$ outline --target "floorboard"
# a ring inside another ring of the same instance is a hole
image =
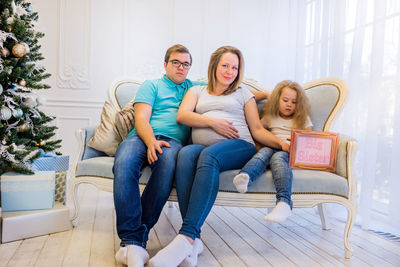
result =
[[[326,266],[400,266],[400,245],[375,234],[353,226],[350,242],[355,254],[349,259],[344,258],[343,234],[345,223],[337,220],[329,220],[331,230],[322,230],[319,216],[314,209],[294,209],[291,217],[279,224],[265,222],[263,218],[267,209],[262,209],[215,206],[206,220],[201,233],[204,250],[198,259],[198,266]],[[39,266],[124,266],[115,262],[114,255],[119,248],[120,241],[116,231],[116,220],[111,193],[99,191],[92,186],[81,185],[78,194],[81,205],[79,225],[69,231],[0,244],[0,266],[20,267]],[[149,254],[153,256],[176,236],[182,224],[182,220],[177,202],[165,205],[158,222],[150,232],[147,247]]]

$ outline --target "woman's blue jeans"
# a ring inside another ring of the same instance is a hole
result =
[[[276,189],[276,196],[277,202],[282,201],[286,202],[292,208],[292,203],[291,196],[293,176],[291,168],[289,166],[289,154],[286,152],[268,147],[264,147],[259,150],[247,164],[242,168],[241,173],[246,173],[249,175],[250,179],[249,183],[253,182],[256,179],[263,173],[269,164],[271,169],[273,179]]]
[[[117,220],[116,225],[118,235],[121,240],[121,246],[134,244],[146,248],[146,244],[148,239],[148,233],[157,221],[170,193],[174,176],[177,155],[182,146],[180,143],[170,138],[158,135],[155,139],[167,141],[171,146],[170,148],[162,147],[163,153],[161,154],[157,153],[158,160],[150,165],[152,172],[148,182],[141,197],[139,187],[139,179],[141,175],[141,169],[148,164],[147,157],[147,148],[139,136],[130,136],[119,145],[116,152],[113,169],[114,177],[114,202]]]
[[[254,145],[246,141],[239,139],[229,139],[207,147],[202,145],[195,144],[186,146],[181,149],[178,156],[176,171],[176,187],[179,205],[183,223],[179,233],[189,237],[193,239],[200,238],[200,230],[214,203],[219,189],[219,180],[220,172],[228,170],[240,169],[257,151]]]

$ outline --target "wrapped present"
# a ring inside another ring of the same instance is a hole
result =
[[[48,152],[46,153],[42,152],[41,156],[32,162],[32,170],[35,171],[67,171],[69,167],[69,156],[63,156],[57,155],[53,152]]]
[[[58,171],[54,174],[56,175],[55,180],[55,201],[65,204],[66,192],[66,182],[67,172],[65,171]]]
[[[59,203],[57,201],[52,209],[31,211],[2,212],[2,216],[0,219],[0,239],[2,243],[48,234],[63,231],[70,230],[72,227],[69,217],[69,208]]]
[[[2,207],[2,212],[9,211],[33,210],[40,209],[49,209],[53,208],[54,202],[55,176],[55,171],[38,171],[31,175],[26,175],[14,172],[7,172],[0,176],[0,180]]]
[[[42,155],[32,163],[32,169],[35,171],[48,171],[46,170],[52,171],[52,170],[56,171],[55,186],[55,201],[65,204],[66,190],[66,183],[67,171],[69,168],[69,156],[61,156],[57,155],[53,152],[44,153],[42,149]]]

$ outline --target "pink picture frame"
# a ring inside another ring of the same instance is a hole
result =
[[[305,169],[320,170],[332,172],[335,172],[336,168],[336,163],[339,134],[330,132],[299,130],[292,130],[291,136],[291,140],[289,162],[290,167],[296,169]]]

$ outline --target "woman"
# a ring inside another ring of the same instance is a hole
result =
[[[158,252],[149,262],[150,266],[175,266],[181,264],[195,266],[197,262],[197,255],[202,249],[202,244],[200,240],[200,230],[215,201],[218,192],[220,172],[240,168],[257,152],[253,139],[265,145],[278,149],[289,150],[289,146],[264,128],[259,119],[257,107],[252,93],[246,89],[239,87],[242,80],[244,64],[242,53],[236,48],[229,46],[224,46],[216,50],[211,56],[208,71],[208,85],[192,87],[186,94],[179,109],[176,121],[192,127],[192,138],[193,144],[182,148],[178,155],[176,174],[176,187],[183,223],[178,235],[168,246]]]

